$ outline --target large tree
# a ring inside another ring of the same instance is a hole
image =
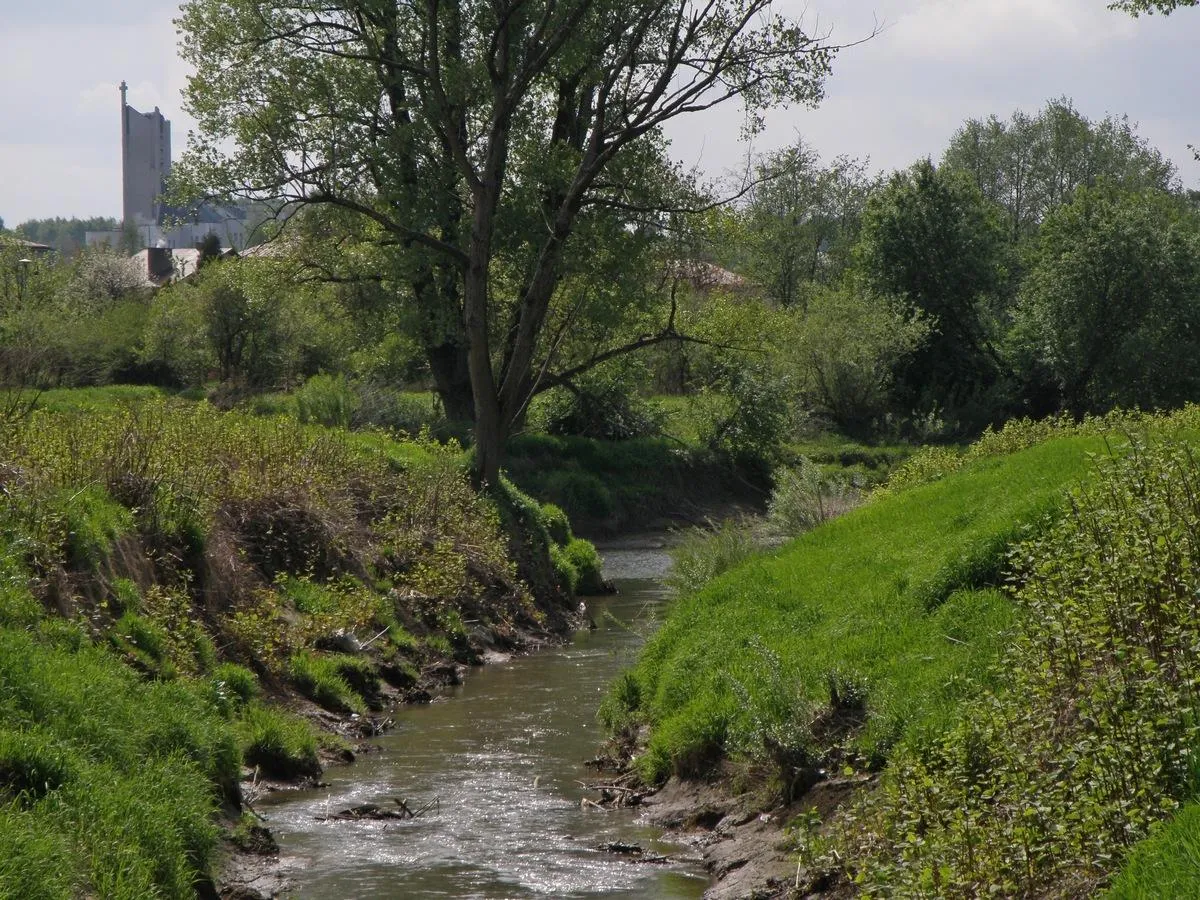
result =
[[[995,206],[987,202],[972,182],[962,173],[946,167],[936,168],[927,160],[894,175],[888,185],[868,201],[858,252],[859,275],[876,294],[904,298],[925,315],[930,327],[929,338],[918,351],[909,356],[897,382],[903,399],[914,407],[928,407],[931,402],[954,407],[975,403],[980,393],[993,385],[1006,368],[995,348],[1000,316],[997,301],[1006,280],[1004,235]]]
[[[857,238],[866,201],[881,179],[869,175],[865,162],[841,156],[824,166],[815,151],[800,142],[764,157],[758,164],[754,184],[736,213],[746,258],[738,269],[762,286],[772,299],[784,306],[806,305],[808,295],[817,284],[832,283],[842,276]]]
[[[1080,190],[1072,202],[1051,214],[1042,229],[1032,271],[1022,288],[1013,343],[1049,377],[1060,405],[1076,413],[1104,411],[1116,405],[1168,408],[1196,398],[1200,381],[1200,218],[1179,198],[1160,191],[1125,192],[1110,183]]]
[[[368,219],[405,269],[414,301],[444,334],[452,370],[464,362],[473,406],[477,475],[494,484],[506,438],[545,372],[536,363],[550,308],[571,258],[586,255],[587,224],[618,209],[633,221],[662,203],[656,193],[667,167],[661,128],[669,119],[741,100],[752,130],[767,106],[818,101],[834,47],[774,11],[767,0],[189,0],[179,21],[183,57],[197,68],[185,96],[200,129],[182,173],[195,188],[268,200],[337,206]]]
[[[985,120],[968,120],[951,140],[942,164],[968,173],[986,198],[1003,209],[1008,237],[1013,244],[1033,237],[1041,221],[1053,210],[1070,201],[1077,187],[1093,185],[1103,177],[1131,189],[1171,189],[1177,181],[1174,164],[1139,136],[1127,118],[1109,116],[1095,123],[1079,113],[1067,97],[1051,101],[1033,116],[1019,111],[1005,121],[993,115]]]

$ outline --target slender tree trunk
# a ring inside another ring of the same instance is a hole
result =
[[[474,418],[475,455],[474,478],[478,486],[498,484],[506,431],[497,384],[491,361],[489,318],[489,267],[494,216],[498,198],[498,180],[494,194],[487,190],[487,183],[477,195],[473,220],[468,263],[464,279],[463,308],[468,357],[468,368],[474,401]]]
[[[468,363],[475,410],[474,428],[475,456],[474,477],[478,486],[498,484],[505,437],[499,400],[489,350],[487,311],[487,258],[479,259],[473,249],[472,257],[466,278],[464,297],[464,319],[468,340]]]

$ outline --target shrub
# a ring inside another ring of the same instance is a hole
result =
[[[149,673],[166,678],[173,677],[175,669],[168,655],[170,638],[167,632],[158,624],[134,613],[126,612],[113,626],[107,635],[113,646],[125,655],[128,660]]]
[[[574,596],[579,583],[579,573],[564,548],[554,543],[550,543],[548,547],[551,564],[557,584],[562,592],[568,596]]]
[[[64,500],[64,511],[67,534],[67,549],[71,562],[80,568],[93,569],[99,566],[108,556],[116,539],[133,530],[133,517],[129,510],[112,500],[102,489],[92,487],[73,493]]]
[[[257,676],[247,668],[233,663],[224,663],[216,667],[209,679],[213,698],[218,708],[227,713],[246,706],[257,697],[260,691]]]
[[[768,505],[768,520],[772,530],[784,537],[793,537],[803,533],[844,512],[854,504],[853,494],[837,482],[825,476],[819,467],[802,457],[797,464],[777,473],[776,480]]]
[[[966,896],[996,885],[1011,895],[1089,892],[1117,866],[1134,843],[1196,791],[1196,749],[1200,742],[1194,695],[1200,665],[1192,649],[1200,639],[1196,618],[1194,578],[1179,576],[1200,569],[1200,547],[1193,538],[1200,515],[1200,468],[1187,444],[1136,444],[1129,453],[1103,464],[1099,476],[1073,494],[1065,514],[1012,553],[1019,632],[996,669],[995,688],[960,711],[960,723],[940,740],[913,745],[899,753],[881,789],[864,802],[843,833],[863,888],[902,896],[932,892]],[[923,822],[920,842],[910,842],[903,836]]]
[[[292,398],[296,416],[303,423],[313,423],[331,427],[349,428],[358,408],[358,398],[354,390],[343,375],[318,374],[311,377],[294,394]]]
[[[565,512],[557,506],[551,503],[541,504],[543,523],[551,539],[560,546],[567,546],[573,538],[570,522]]]
[[[407,393],[377,382],[363,381],[354,383],[355,405],[350,420],[351,427],[358,429],[375,427],[415,436],[428,429],[440,434],[444,432],[445,424],[436,394]]]
[[[728,520],[706,529],[695,527],[685,532],[671,551],[672,567],[667,582],[676,593],[682,595],[694,593],[718,576],[747,560],[762,549],[748,523]]]
[[[558,505],[567,510],[572,517],[584,517],[592,519],[604,519],[612,515],[616,508],[611,492],[601,479],[592,473],[575,470],[559,470],[550,474],[544,481],[544,492]]]
[[[630,380],[622,373],[607,373],[593,372],[579,381],[574,392],[561,387],[551,392],[541,406],[540,415],[542,428],[551,435],[577,436],[606,440],[625,440],[659,434],[661,430],[661,413],[654,405],[638,396]]]
[[[596,595],[605,593],[608,589],[602,573],[602,561],[594,545],[584,539],[572,538],[564,549],[564,554],[577,576],[574,588],[576,593],[584,595]]]

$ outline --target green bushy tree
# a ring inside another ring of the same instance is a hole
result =
[[[1118,405],[1167,408],[1196,397],[1200,383],[1200,218],[1173,196],[1158,191],[1126,192],[1111,183],[1079,190],[1073,202],[1051,214],[1043,226],[1032,270],[1023,285],[1012,343],[1034,373],[1041,371],[1054,402],[1074,412],[1101,411]]]
[[[998,306],[1006,274],[1004,236],[996,210],[964,174],[923,160],[907,171],[895,174],[887,186],[869,200],[857,253],[858,274],[865,286],[878,294],[903,298],[927,317],[930,329],[927,342],[909,357],[897,378],[898,388],[910,407],[928,404],[931,397],[946,408],[970,403],[972,397],[995,386],[1004,367],[995,347],[1001,318]]]

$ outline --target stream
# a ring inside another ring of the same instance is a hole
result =
[[[646,635],[658,625],[665,597],[660,581],[671,561],[664,551],[627,545],[603,550],[606,576],[617,582],[618,595],[588,600],[597,629],[576,633],[573,643],[469,671],[463,685],[447,690],[431,704],[398,709],[393,731],[374,741],[382,750],[360,755],[352,766],[326,770],[327,787],[261,799],[258,808],[276,837],[296,897],[312,900],[395,897],[414,898],[649,898],[695,900],[709,884],[695,851],[662,841],[659,830],[637,823],[637,810],[581,809],[581,798],[594,796],[577,782],[600,780],[584,763],[604,740],[595,712],[614,678],[632,662]],[[436,805],[417,819],[398,821],[318,821],[325,815],[367,802],[393,807],[392,798],[403,798],[414,811],[436,800]],[[650,853],[671,857],[668,864],[649,864],[598,849],[613,842],[635,843]]]

